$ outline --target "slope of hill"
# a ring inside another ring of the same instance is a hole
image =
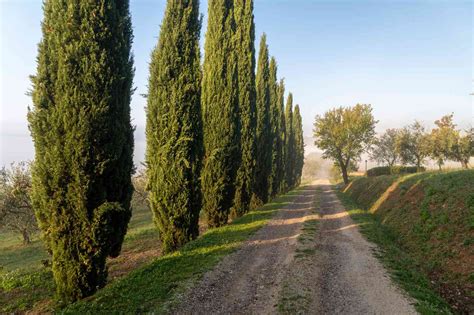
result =
[[[473,309],[474,301],[474,170],[464,170],[447,172],[431,172],[397,177],[393,176],[365,177],[357,178],[344,189],[344,194],[375,215],[378,221],[397,236],[397,241],[406,253],[416,261],[422,271],[427,274],[436,290],[457,309],[468,312]]]

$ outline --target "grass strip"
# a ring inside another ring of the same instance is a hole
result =
[[[285,277],[282,283],[282,288],[279,294],[277,309],[279,314],[305,314],[310,312],[310,305],[312,292],[302,284],[307,282],[305,277],[306,273],[300,271],[311,269],[311,265],[314,263],[313,259],[317,252],[315,245],[315,239],[317,235],[320,217],[318,211],[320,205],[321,193],[321,187],[317,188],[312,201],[312,206],[305,218],[300,234],[297,239],[297,243],[294,256],[294,260],[291,262],[289,272]]]

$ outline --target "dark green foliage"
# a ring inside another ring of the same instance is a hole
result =
[[[382,166],[384,167],[376,167],[372,168],[367,171],[367,176],[371,177],[384,175],[409,174],[414,173],[426,171],[425,170],[424,166],[419,168],[415,166],[395,166],[391,167],[387,166]]]
[[[268,181],[268,187],[269,185],[268,193],[269,197],[274,197],[279,191],[279,186],[280,186],[278,174],[278,169],[280,165],[280,157],[281,145],[280,130],[279,93],[279,85],[277,81],[277,64],[275,59],[273,56],[270,61],[269,69],[270,75],[269,79],[270,97],[270,110],[269,114],[270,118],[271,133],[270,135],[272,144],[271,151],[271,160],[270,173]]]
[[[240,163],[240,139],[238,109],[237,63],[233,44],[234,34],[233,1],[229,0],[209,0],[208,25],[205,44],[205,57],[203,67],[202,96],[202,107],[205,157],[202,174],[203,209],[207,215],[209,227],[216,227],[226,224],[228,220],[228,215],[234,199],[236,173]]]
[[[151,209],[154,215],[154,220],[159,230],[163,252],[170,252],[197,237],[199,213],[201,208],[200,173],[202,154],[202,130],[200,97],[201,93],[201,77],[199,40],[201,24],[198,0],[168,0],[167,6],[160,32],[159,42],[152,54],[150,69],[149,87],[147,109],[147,149],[146,156],[149,198]]]
[[[293,188],[295,183],[294,176],[295,162],[294,158],[295,152],[295,140],[293,118],[293,97],[292,93],[289,93],[286,104],[285,111],[285,123],[286,127],[285,148],[285,188],[289,189]]]
[[[237,56],[238,71],[239,105],[239,112],[241,127],[241,163],[237,173],[235,196],[232,217],[239,216],[249,211],[249,209],[254,182],[255,172],[256,137],[255,133],[256,123],[256,101],[255,78],[255,49],[254,45],[255,35],[255,29],[253,13],[253,0],[236,0],[235,5],[234,14],[236,25],[235,41]]]
[[[294,137],[295,141],[294,143],[295,147],[294,154],[294,168],[293,170],[294,186],[298,186],[300,184],[301,180],[302,171],[304,163],[304,143],[302,121],[302,117],[301,117],[299,105],[296,104],[293,117],[293,125]]]
[[[266,43],[266,35],[263,33],[261,40],[257,68],[256,84],[257,98],[257,122],[256,133],[257,141],[256,178],[253,199],[254,206],[268,202],[269,181],[268,180],[271,172],[272,150],[272,143],[270,119],[269,110],[270,112],[270,103],[271,93],[270,80],[269,57],[268,47]]]
[[[278,88],[278,111],[279,115],[278,122],[278,126],[279,132],[278,137],[279,145],[278,150],[277,171],[276,175],[278,184],[278,193],[282,193],[286,192],[285,181],[285,169],[286,165],[285,156],[285,139],[286,135],[285,112],[285,102],[284,98],[285,88],[284,81],[285,80],[281,79]]]
[[[131,174],[133,170],[133,129],[130,122],[130,100],[132,92],[133,62],[131,54],[132,32],[128,1],[59,1],[52,0],[44,2],[43,38],[39,45],[37,73],[33,78],[33,108],[28,117],[36,152],[32,173],[32,201],[46,246],[52,255],[52,268],[58,294],[63,302],[76,300],[92,294],[106,283],[107,269],[105,264],[107,256],[118,257],[131,214],[130,201],[132,193]]]

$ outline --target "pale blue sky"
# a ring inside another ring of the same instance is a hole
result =
[[[314,117],[335,106],[368,103],[373,105],[376,118],[380,120],[378,131],[390,127],[399,127],[418,119],[430,127],[434,120],[447,113],[454,112],[456,121],[462,128],[473,124],[473,97],[469,95],[473,89],[473,5],[471,1],[355,1],[255,0],[255,18],[257,30],[257,41],[262,32],[266,31],[271,54],[276,56],[279,66],[279,75],[285,78],[287,90],[292,91],[302,110],[305,136],[310,136]],[[32,101],[25,94],[30,87],[28,76],[35,73],[36,46],[41,37],[40,28],[42,13],[40,0],[0,0],[0,122],[1,126],[0,145],[0,165],[33,158],[33,148],[27,127],[26,112]],[[135,36],[134,47],[136,73],[134,84],[137,89],[132,102],[133,123],[137,126],[135,159],[137,163],[143,159],[144,145],[145,99],[139,95],[147,92],[148,65],[150,53],[156,43],[165,4],[165,0],[131,0],[131,10]],[[207,3],[203,0],[200,10],[206,15]],[[205,32],[204,24],[202,40]]]

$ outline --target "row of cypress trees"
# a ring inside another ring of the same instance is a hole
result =
[[[255,64],[253,0],[210,0],[204,62],[202,67],[199,44],[201,22],[198,0],[168,0],[158,44],[152,53],[147,104],[147,145],[146,158],[150,204],[165,252],[174,250],[198,235],[198,220],[201,209],[206,213],[209,226],[216,227],[227,223],[229,216],[241,216],[252,207],[266,202],[274,196],[298,185],[303,161],[303,143],[301,121],[298,106],[293,113],[291,93],[284,109],[284,82],[277,82],[277,65],[274,58],[270,62],[265,36],[262,37],[256,77]],[[73,0],[45,0],[43,6],[42,39],[38,47],[37,72],[32,78],[32,93],[33,107],[28,114],[29,125],[35,148],[35,160],[32,170],[33,183],[32,201],[46,247],[52,256],[52,268],[58,295],[66,303],[86,297],[105,285],[107,278],[106,258],[119,255],[131,215],[133,136],[130,114],[130,104],[134,71],[131,50],[133,36],[128,0],[77,1]]]
[[[266,35],[262,36],[257,66],[255,59],[255,28],[253,12],[253,0],[210,0],[208,4],[208,23],[204,48],[205,52],[203,64],[200,69],[199,38],[201,23],[198,0],[168,0],[167,6],[160,32],[158,43],[153,52],[150,67],[149,88],[147,110],[147,146],[146,159],[150,205],[161,237],[163,252],[171,252],[197,236],[199,215],[203,210],[210,228],[227,224],[228,220],[245,214],[252,208],[266,203],[273,197],[298,185],[301,174],[304,150],[301,120],[298,106],[293,110],[293,96],[289,94],[285,110],[284,99],[285,89],[283,80],[278,81],[276,59],[269,57]]]

